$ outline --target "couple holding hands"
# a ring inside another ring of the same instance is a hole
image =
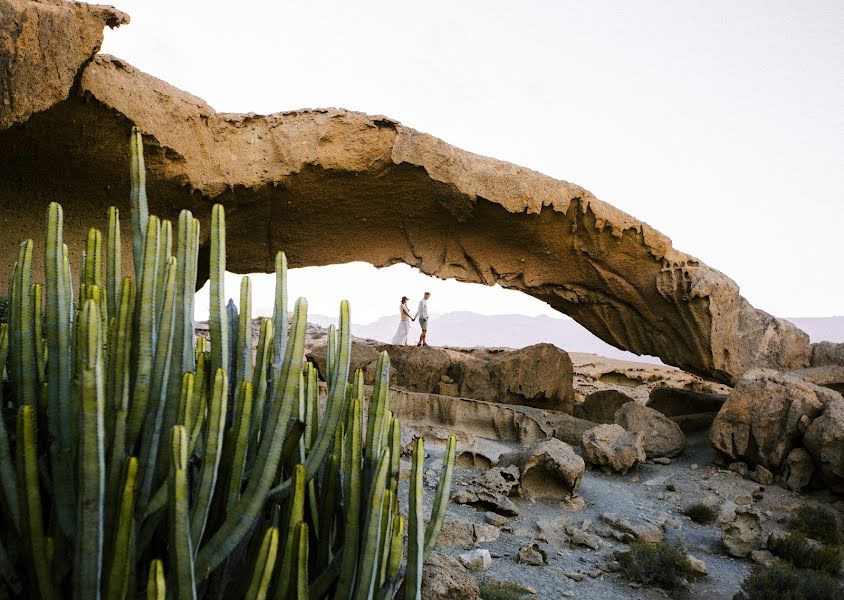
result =
[[[400,307],[400,321],[396,332],[391,343],[394,345],[407,345],[410,323],[418,318],[421,328],[421,332],[417,346],[427,346],[426,340],[429,312],[428,314],[427,301],[431,295],[429,292],[425,292],[423,297],[420,301],[417,310],[416,315],[411,316],[407,305],[409,298],[405,296],[402,297]]]

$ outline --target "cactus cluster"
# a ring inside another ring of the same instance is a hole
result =
[[[121,273],[121,222],[117,208],[109,209],[106,235],[91,228],[74,290],[60,204],[49,205],[44,284],[32,281],[33,241],[22,242],[12,276],[8,324],[0,324],[0,591],[31,598],[199,598],[351,599],[394,598],[402,582],[406,598],[419,598],[423,563],[439,535],[449,494],[456,442],[450,437],[430,519],[426,525],[422,499],[423,440],[413,441],[407,516],[399,506],[400,422],[390,410],[388,355],[380,355],[374,386],[368,395],[361,372],[350,373],[351,334],[348,302],[341,303],[339,327],[331,330],[325,392],[321,394],[316,369],[303,359],[308,304],[299,298],[289,321],[284,253],[277,256],[274,316],[261,320],[257,351],[253,352],[250,281],[244,277],[240,292],[240,312],[225,303],[225,217],[222,205],[213,206],[210,235],[210,340],[193,337],[193,303],[200,236],[199,221],[183,210],[176,225],[148,214],[142,136],[133,128],[131,143],[131,195],[134,279]]]

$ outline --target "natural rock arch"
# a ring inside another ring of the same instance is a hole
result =
[[[403,261],[430,275],[518,289],[569,315],[610,344],[640,354],[650,354],[692,372],[730,383],[751,367],[800,368],[809,362],[809,339],[800,329],[750,306],[730,278],[672,247],[669,238],[580,188],[516,165],[472,154],[387,118],[337,109],[298,111],[265,116],[217,113],[203,101],[109,56],[96,55],[88,62],[77,60],[59,44],[45,44],[57,55],[47,58],[77,73],[69,87],[56,82],[50,105],[28,109],[25,71],[0,83],[8,107],[25,107],[0,119],[0,200],[7,233],[0,242],[0,286],[8,279],[16,245],[25,236],[43,244],[43,214],[49,200],[64,202],[68,243],[78,252],[87,226],[104,222],[107,205],[118,204],[128,218],[128,135],[133,122],[144,132],[151,211],[173,219],[181,208],[189,208],[203,221],[205,236],[212,202],[222,202],[227,208],[229,270],[241,273],[272,270],[274,252],[284,248],[293,266],[321,265],[362,260],[379,267]],[[114,14],[75,7],[65,21],[120,22]],[[26,57],[21,44],[31,43],[6,26],[0,39]],[[19,20],[42,4],[14,1]],[[82,41],[94,53],[100,44]]]

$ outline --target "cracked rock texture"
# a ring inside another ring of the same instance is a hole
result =
[[[597,198],[583,188],[519,166],[466,152],[388,118],[338,109],[293,111],[268,115],[218,113],[204,101],[140,71],[117,58],[95,54],[101,41],[96,28],[126,22],[118,11],[67,2],[45,3],[1,0],[0,38],[5,46],[0,72],[3,103],[0,119],[0,202],[5,234],[0,241],[0,289],[6,289],[18,242],[29,236],[43,249],[46,203],[60,199],[66,211],[65,236],[73,257],[79,256],[88,226],[105,223],[107,206],[116,204],[128,218],[128,137],[133,123],[144,132],[150,211],[172,220],[187,207],[202,221],[201,278],[207,273],[209,218],[214,201],[227,208],[228,270],[242,273],[272,270],[274,252],[284,248],[293,267],[362,261],[381,267],[403,261],[430,275],[521,290],[566,313],[607,342],[634,353],[657,355],[667,363],[730,384],[752,367],[795,369],[809,365],[809,337],[791,324],[751,307],[730,278],[672,247],[669,237]],[[124,272],[131,272],[130,231],[124,226]]]

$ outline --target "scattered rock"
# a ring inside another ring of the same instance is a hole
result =
[[[785,487],[794,491],[799,491],[809,484],[815,472],[815,464],[809,452],[804,448],[796,448],[789,454],[784,463],[782,469],[783,483]]]
[[[516,559],[519,563],[536,566],[542,566],[546,564],[548,559],[547,553],[540,545],[538,541],[535,540],[521,547],[518,551]]]
[[[536,538],[544,540],[548,543],[558,545],[568,544],[569,539],[565,532],[567,521],[567,517],[561,517],[552,520],[542,519],[537,521],[533,526],[537,532]]]
[[[774,483],[774,477],[772,473],[762,465],[757,465],[754,471],[750,472],[749,477],[752,480],[763,485],[770,485]]]
[[[671,464],[671,459],[667,457],[655,457],[652,462],[656,464],[664,465],[668,465]]]
[[[762,540],[762,532],[759,513],[753,509],[737,508],[734,521],[726,526],[722,533],[722,541],[729,555],[739,558],[747,557],[753,551],[760,547]]]
[[[465,567],[471,571],[485,571],[492,565],[492,558],[489,551],[486,549],[476,549],[460,555],[459,560]]]
[[[692,571],[699,576],[703,576],[707,575],[707,566],[704,561],[697,558],[689,554],[687,558]]]
[[[473,529],[474,543],[483,543],[495,541],[500,537],[500,530],[495,526],[483,524],[474,524]]]
[[[627,534],[634,539],[652,543],[656,543],[664,540],[664,531],[659,527],[649,523],[633,523],[612,513],[605,513],[600,516],[601,521],[612,527],[623,534]]]
[[[480,589],[477,581],[457,559],[435,552],[431,553],[424,566],[422,580],[422,600],[480,600]],[[397,597],[404,597],[401,591]]]
[[[484,488],[494,493],[501,494],[507,496],[519,493],[519,468],[514,465],[504,467],[500,466],[489,469],[481,475],[473,479],[470,483]]]
[[[750,553],[750,557],[753,562],[766,567],[776,566],[779,562],[779,561],[769,550],[754,550]]]
[[[577,572],[565,572],[564,574],[567,578],[571,579],[576,582],[581,582],[585,579],[585,575],[581,573]]]
[[[653,409],[634,402],[628,402],[617,411],[614,417],[615,423],[621,426],[630,433],[641,433],[643,447],[648,458],[661,457],[674,457],[682,453],[686,443],[685,436],[677,423],[669,419],[661,413]]]
[[[585,400],[574,407],[573,416],[596,423],[603,424],[610,424],[614,423],[614,415],[619,408],[633,399],[621,392],[611,389],[593,392],[586,396]]]
[[[570,445],[554,438],[537,442],[525,450],[501,455],[500,460],[501,468],[515,468],[520,477],[521,489],[528,497],[536,499],[561,500],[571,495],[579,485],[585,468],[584,460],[576,454]]]
[[[738,474],[742,477],[747,477],[749,472],[748,465],[744,462],[739,461],[728,464],[728,470],[734,472]]]
[[[514,503],[505,496],[479,488],[475,489],[466,488],[455,493],[452,497],[452,501],[458,504],[466,504],[477,505],[487,510],[490,510],[504,516],[514,516],[518,515],[518,510]]]
[[[587,463],[599,466],[607,470],[613,470],[623,474],[633,467],[645,461],[646,457],[642,442],[642,433],[628,433],[622,426],[615,424],[602,424],[584,432],[581,439],[583,457]]]
[[[450,546],[466,546],[475,542],[474,528],[474,524],[466,519],[456,516],[448,516],[444,521],[440,534],[437,540],[437,545]]]
[[[566,532],[569,536],[570,541],[572,545],[587,547],[596,551],[600,549],[601,545],[600,539],[595,535],[579,529],[569,527],[571,528],[566,528]]]
[[[493,512],[487,512],[484,516],[484,520],[491,525],[498,527],[503,527],[509,524],[510,520],[503,516]]]
[[[824,482],[836,493],[844,493],[844,398],[835,392],[829,392],[838,396],[830,401],[826,406],[821,415],[814,419],[806,431],[803,441],[812,458]]]

